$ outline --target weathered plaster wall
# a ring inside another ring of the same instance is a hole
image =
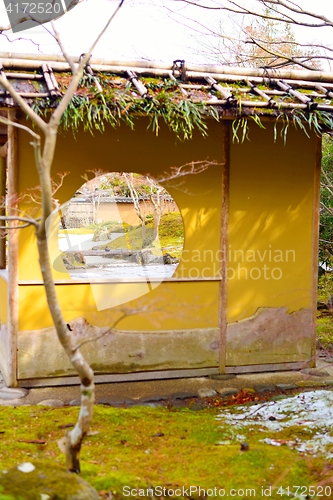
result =
[[[79,317],[71,323],[72,333],[79,343],[86,338],[92,338],[102,335],[94,344],[87,344],[82,346],[83,353],[96,374],[110,373],[110,366],[113,373],[137,372],[148,370],[160,370],[192,368],[201,368],[217,366],[219,357],[218,340],[219,334],[217,329],[191,329],[171,331],[120,331],[108,332],[107,328],[93,326],[88,324]],[[18,378],[22,379],[38,377],[76,375],[68,359],[59,349],[58,342],[54,328],[42,329],[44,330],[22,332],[19,337],[18,347],[20,355],[18,369]],[[84,323],[81,333],[79,327]],[[32,355],[34,360],[33,365],[31,361]]]
[[[10,349],[8,333],[7,329],[8,325],[8,285],[7,280],[0,276],[0,298],[1,296],[0,305],[0,370],[7,381],[8,377],[9,371],[9,366],[11,362]]]
[[[255,365],[281,363],[290,363],[302,361],[309,361],[310,357],[313,331],[312,330],[312,310],[304,309],[289,314],[286,307],[278,308],[259,308],[254,316],[227,325],[227,347],[226,366],[234,366]]]

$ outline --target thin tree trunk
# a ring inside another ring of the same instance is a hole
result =
[[[39,156],[39,146],[36,147],[36,158],[40,181],[42,197],[42,217],[36,232],[39,260],[48,305],[57,334],[60,342],[78,375],[81,381],[81,407],[77,423],[73,429],[66,436],[64,449],[66,457],[66,463],[69,470],[73,472],[80,472],[80,451],[82,442],[90,427],[92,419],[95,398],[94,381],[94,373],[84,358],[79,348],[75,346],[75,339],[72,334],[70,328],[66,323],[62,314],[57,297],[52,274],[52,269],[49,256],[46,229],[46,222],[52,210],[52,190],[50,170],[51,163],[47,161],[48,155],[54,151],[57,135],[53,133],[46,136],[44,151],[42,157]]]

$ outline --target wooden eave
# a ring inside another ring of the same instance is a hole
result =
[[[276,70],[248,68],[237,68],[222,66],[202,66],[188,65],[183,61],[174,61],[170,66],[142,61],[109,61],[97,59],[92,59],[86,68],[89,84],[79,87],[77,94],[89,99],[96,98],[96,93],[104,94],[107,102],[110,88],[120,93],[128,94],[135,99],[159,99],[163,90],[163,97],[176,101],[188,101],[216,108],[220,116],[235,117],[251,115],[274,116],[291,113],[295,110],[318,111],[333,114],[333,73],[301,70]],[[36,99],[45,101],[46,106],[53,107],[64,92],[70,79],[70,69],[64,58],[57,56],[0,53],[0,72],[13,86],[17,92],[31,103]],[[6,90],[0,86],[0,107],[14,107],[15,103]]]

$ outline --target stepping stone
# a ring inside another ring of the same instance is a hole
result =
[[[321,370],[314,368],[306,368],[299,371],[302,373],[317,377],[327,377],[331,375],[325,370]]]
[[[27,396],[29,392],[27,389],[21,388],[14,388],[2,387],[0,390],[0,399],[6,400],[22,398]]]
[[[218,394],[217,393],[214,389],[208,388],[200,388],[198,391],[198,396],[201,398],[205,398],[214,397]]]
[[[298,386],[294,384],[286,384],[282,383],[280,384],[276,384],[276,388],[283,391],[286,390],[293,390],[298,388]]]
[[[115,397],[105,397],[101,398],[97,398],[96,402],[97,404],[101,404],[113,406],[120,406],[125,405],[127,405],[125,406],[137,404],[135,403],[137,402],[132,399],[128,398],[124,399],[118,399]]]
[[[64,406],[64,402],[62,400],[58,399],[46,399],[48,400],[44,400],[38,403],[38,405],[43,406],[57,407],[61,407]]]
[[[182,399],[193,398],[197,397],[197,394],[193,392],[175,392],[177,393],[172,393],[171,396],[172,399]]]
[[[266,385],[262,384],[264,385],[258,385],[254,387],[255,391],[259,393],[267,392],[271,392],[275,391],[275,386],[271,385]]]
[[[325,384],[323,381],[322,385],[319,380],[306,380],[297,382],[296,381],[296,385],[299,387],[317,387]]]
[[[161,407],[162,405],[162,403],[156,402],[155,403],[151,402],[145,402],[141,403],[142,402],[138,403],[138,406],[145,407],[149,407],[154,408]]]
[[[71,400],[69,403],[70,406],[80,406],[81,404],[81,400],[79,399],[73,399],[75,400]]]
[[[222,397],[226,397],[238,394],[239,390],[237,388],[227,387],[225,388],[221,388],[217,389],[217,391],[220,395]]]
[[[24,401],[23,399],[19,399],[15,398],[16,399],[0,399],[0,406],[22,406],[24,405]]]
[[[154,396],[141,398],[139,399],[138,404],[146,403],[151,402],[158,402],[166,400],[170,399],[169,398],[169,396],[163,395],[157,395],[159,396]]]

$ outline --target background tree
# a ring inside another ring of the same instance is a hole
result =
[[[293,28],[290,24],[282,23],[268,17],[270,10],[265,8],[263,17],[247,16],[234,16],[228,17],[228,23],[222,20],[218,22],[218,29],[212,31],[211,36],[205,37],[205,41],[200,43],[200,52],[206,56],[208,60],[215,64],[232,65],[247,67],[272,68],[276,69],[286,66],[297,68],[301,64],[309,69],[320,69],[320,61],[315,58],[319,55],[318,49],[301,46],[296,39]]]
[[[320,203],[320,229],[319,252],[319,261],[330,266],[332,265],[333,251],[333,138],[328,134],[324,134],[323,138],[322,157],[322,171],[320,193],[321,202]]]
[[[135,180],[134,173],[129,173],[123,172],[122,175],[128,187],[131,199],[133,200],[134,207],[137,215],[140,220],[141,224],[142,232],[142,239],[144,243],[146,239],[146,225],[145,227],[146,219],[146,211],[144,206],[141,202],[142,200],[142,196],[139,190],[137,185],[135,185]]]
[[[144,177],[140,176],[135,178],[135,174],[131,173],[122,173],[123,176],[127,184],[137,215],[141,222],[142,230],[143,247],[151,245],[158,236],[158,232],[161,219],[165,206],[165,199],[167,192],[165,188],[148,175]],[[153,206],[154,224],[153,234],[151,238],[146,238],[146,221],[148,213],[147,207],[144,203],[145,199],[149,199],[152,206]]]
[[[198,0],[174,0],[174,5],[188,7],[188,15],[184,8],[179,16],[179,11],[169,9],[170,15],[181,22],[186,24],[195,23],[195,30],[213,37],[221,37],[221,23],[224,30],[228,33],[226,18],[230,16],[231,21],[238,20],[237,25],[242,35],[231,36],[229,44],[228,35],[223,38],[226,42],[226,48],[230,47],[230,54],[234,54],[232,46],[238,38],[246,59],[251,50],[245,49],[243,44],[249,43],[256,47],[252,49],[257,57],[259,53],[263,58],[263,67],[269,66],[278,67],[294,65],[306,69],[315,69],[321,67],[323,61],[328,62],[333,61],[333,49],[329,43],[309,42],[302,43],[296,40],[291,26],[307,28],[307,41],[312,37],[308,30],[319,28],[333,28],[333,21],[323,14],[316,12],[317,6],[313,6],[313,11],[305,9],[300,3],[289,0],[254,0],[245,2],[238,0],[207,0],[203,2]],[[204,10],[206,14],[203,21],[197,11]],[[221,22],[215,30],[214,24],[220,15]],[[225,50],[226,58],[229,50]],[[237,58],[232,59],[237,63]]]

